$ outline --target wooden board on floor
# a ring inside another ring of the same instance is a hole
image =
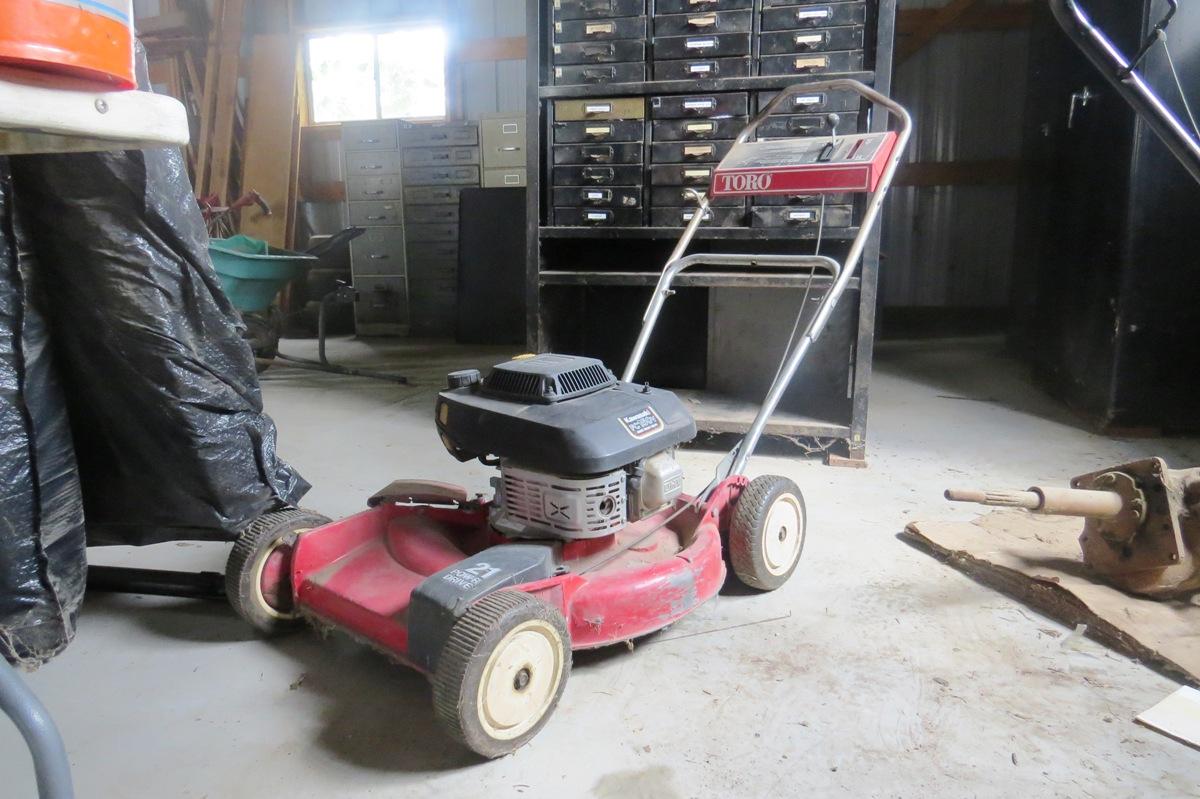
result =
[[[1103,583],[1083,564],[1077,542],[1083,520],[1041,516],[1002,510],[982,516],[971,522],[912,522],[901,536],[944,562],[1054,618],[1071,625],[1087,624],[1088,636],[1176,678],[1200,685],[1200,598],[1164,602],[1135,597]]]
[[[295,143],[296,107],[296,51],[294,38],[287,33],[253,36],[250,62],[243,175],[241,185],[244,192],[257,191],[265,200],[273,212],[266,216],[258,207],[249,207],[242,212],[241,233],[266,241],[273,246],[286,248],[292,193],[292,179]]]

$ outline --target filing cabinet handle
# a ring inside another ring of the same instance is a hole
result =
[[[583,156],[588,160],[603,163],[608,163],[612,161],[615,153],[613,147],[609,146],[592,148],[583,152]]]
[[[361,144],[377,144],[381,143],[381,140],[377,138],[370,138],[366,139],[360,139],[359,142]]]
[[[513,145],[503,146],[496,148],[501,152],[516,152],[521,150],[521,147]]]
[[[800,6],[796,12],[797,23],[802,26],[815,26],[824,21],[829,20],[832,16],[832,9],[826,8],[813,9]]]
[[[585,25],[584,36],[603,35],[607,34],[609,35],[613,34],[615,29],[614,23],[610,22],[590,22]]]
[[[377,164],[364,164],[359,166],[360,170],[379,170],[383,168],[383,165]]]
[[[604,12],[611,15],[613,8],[613,4],[612,0],[582,0],[580,7],[590,13],[597,13]]]
[[[615,66],[605,68],[586,68],[582,71],[582,75],[585,81],[592,82],[600,82],[606,80],[611,80],[615,78],[616,72]]]
[[[718,19],[715,13],[688,17],[686,23],[688,27],[700,29],[703,28],[715,29]]]
[[[690,122],[685,125],[685,132],[692,135],[711,134],[715,132],[716,128],[715,122],[709,121],[704,122]]]
[[[820,126],[808,125],[796,122],[793,120],[789,122],[788,127],[789,131],[797,135],[806,136],[811,134],[820,130]]]
[[[603,43],[605,44],[590,45],[583,47],[581,51],[584,58],[594,58],[599,59],[607,56],[610,57],[615,54],[615,46],[611,43]]]
[[[363,191],[364,195],[371,196],[377,196],[382,195],[386,192],[383,190],[376,190],[372,191]]]
[[[615,176],[615,171],[610,167],[603,168],[591,167],[585,167],[583,171],[583,177],[587,180],[597,183],[602,183],[611,182]]]
[[[717,0],[688,0],[688,4],[692,6],[700,6],[711,5],[717,2]]]
[[[430,155],[430,160],[439,160],[448,161],[451,157],[450,153],[436,153],[436,152]]]
[[[716,63],[711,61],[695,62],[688,64],[687,73],[694,75],[700,74],[705,75],[716,75],[719,71]]]
[[[610,124],[606,124],[602,125],[593,125],[585,127],[585,134],[590,137],[603,137],[612,136],[614,132],[614,127]]]
[[[793,64],[794,71],[800,73],[809,72],[814,70],[828,67],[828,58],[824,57],[806,57],[804,58],[798,58],[794,59]]]
[[[612,198],[612,189],[606,189],[600,190],[592,189],[585,189],[582,193],[583,195],[582,200],[589,202],[611,202]],[[594,197],[589,196],[593,194],[599,195]]]
[[[794,47],[812,50],[824,45],[828,44],[828,36],[827,32],[822,31],[818,33],[798,33],[793,36]]]
[[[687,38],[684,43],[685,50],[692,50],[701,51],[711,49],[717,47],[717,40],[713,37],[707,37],[705,38]]]
[[[388,254],[371,253],[367,256],[373,260],[385,260],[389,258]]]
[[[365,217],[369,221],[383,221],[389,218],[385,215],[369,215]]]
[[[683,155],[685,159],[698,159],[708,157],[713,157],[715,154],[715,146],[711,144],[706,145],[689,145],[683,147]]]

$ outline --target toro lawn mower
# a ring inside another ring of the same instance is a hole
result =
[[[778,95],[738,136],[662,273],[621,380],[595,359],[553,354],[530,356],[499,364],[484,378],[476,369],[453,372],[435,404],[436,425],[446,449],[461,462],[476,458],[499,468],[494,499],[473,498],[461,487],[423,481],[395,482],[368,500],[369,510],[335,522],[297,509],[266,515],[249,527],[233,547],[226,571],[226,594],[242,618],[266,633],[301,619],[342,631],[431,676],[436,714],[450,735],[484,757],[497,757],[519,748],[544,725],[566,686],[573,651],[623,642],[662,629],[717,594],[725,578],[724,545],[737,578],[752,588],[771,591],[786,583],[802,554],[807,516],[800,489],[784,476],[744,477],[745,466],[783,393],[854,273],[911,130],[904,109],[857,81],[833,80],[791,87]],[[830,285],[818,309],[802,327],[800,317],[767,397],[746,436],[722,462],[712,483],[694,497],[683,494],[683,473],[673,451],[696,436],[696,425],[680,399],[667,391],[631,382],[676,274],[699,264],[792,270]],[[849,191],[870,192],[864,218],[844,264],[820,255],[683,255],[713,197],[758,194],[812,194]],[[897,131],[818,138],[754,141],[754,130],[773,109],[803,94],[852,90],[898,118]]]

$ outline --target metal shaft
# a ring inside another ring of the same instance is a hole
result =
[[[25,740],[32,756],[40,799],[72,799],[74,795],[70,764],[62,738],[53,720],[42,703],[5,659],[0,656],[0,707],[10,718]]]
[[[957,502],[966,502],[990,506],[1020,508],[1041,514],[1103,519],[1117,517],[1124,509],[1124,501],[1120,494],[1110,491],[1034,486],[1025,491],[962,489],[950,489],[945,492],[946,499]]]

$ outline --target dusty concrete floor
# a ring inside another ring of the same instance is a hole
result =
[[[751,470],[791,475],[806,491],[811,522],[805,558],[791,583],[772,595],[722,595],[679,624],[636,647],[581,655],[557,714],[532,745],[498,762],[475,763],[435,729],[426,681],[351,642],[304,633],[279,641],[258,641],[220,604],[133,597],[90,596],[72,648],[29,679],[64,729],[81,797],[560,797],[957,796],[1200,796],[1200,753],[1133,724],[1132,717],[1173,690],[1172,682],[1087,640],[1064,648],[1064,629],[909,548],[894,536],[911,519],[969,517],[940,499],[948,484],[1027,485],[1154,453],[1180,464],[1200,462],[1198,440],[1121,441],[1091,435],[1035,389],[991,341],[882,346],[872,393],[869,470],[838,470],[799,460],[757,457]],[[315,485],[305,504],[334,516],[359,510],[368,494],[396,476],[455,480],[484,491],[490,470],[454,462],[440,447],[431,424],[431,393],[447,369],[488,364],[510,351],[338,341],[335,357],[401,367],[423,384],[416,388],[274,368],[263,381],[268,409],[280,427],[280,449]],[[183,544],[97,555],[95,561],[220,569],[223,547]],[[3,796],[32,796],[31,780],[15,732],[0,728]],[[717,454],[690,450],[682,456],[693,489],[707,482]],[[293,354],[311,349],[307,342],[286,342]]]

